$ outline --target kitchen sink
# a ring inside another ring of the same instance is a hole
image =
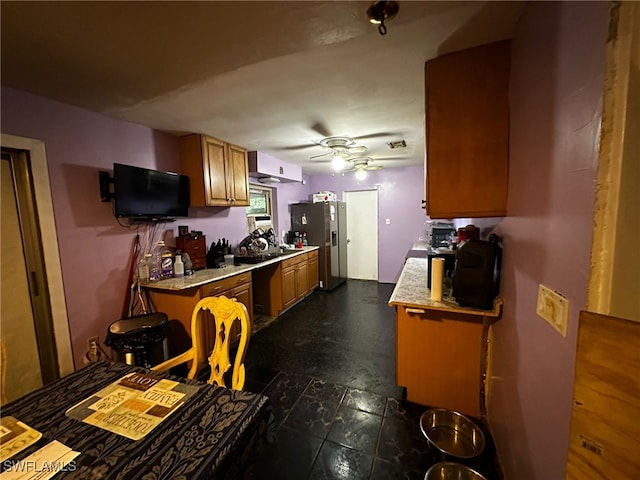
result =
[[[286,256],[294,253],[298,253],[302,250],[294,249],[284,249],[286,250],[277,249],[265,253],[242,256],[236,255],[234,258],[234,264],[256,264],[282,256]]]

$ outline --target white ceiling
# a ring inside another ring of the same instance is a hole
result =
[[[252,150],[258,150],[302,166],[306,174],[330,172],[329,157],[309,159],[326,151],[316,143],[328,135],[347,135],[369,149],[365,154],[385,168],[424,164],[424,64],[427,59],[464,48],[509,38],[524,5],[519,2],[399,2],[399,14],[387,23],[388,35],[381,36],[365,15],[370,2],[265,2],[13,2],[1,1],[1,79],[4,84],[160,130],[176,133],[192,132],[205,133]],[[405,139],[407,148],[390,151],[385,142]]]

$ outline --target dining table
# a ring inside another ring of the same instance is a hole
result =
[[[269,399],[264,395],[235,390],[177,376],[167,372],[162,373],[119,362],[101,361],[88,365],[3,406],[0,412],[3,418],[10,416],[43,435],[38,441],[0,464],[2,474],[46,445],[57,441],[79,453],[69,468],[63,468],[54,478],[85,479],[142,479],[146,480],[173,479],[223,479],[242,478],[243,473],[263,447],[274,439],[274,421]],[[130,374],[179,382],[177,390],[189,392],[180,405],[140,439],[135,440],[83,421],[73,414],[81,404]]]

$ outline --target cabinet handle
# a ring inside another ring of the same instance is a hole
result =
[[[410,314],[424,314],[427,312],[423,309],[409,308],[406,308],[405,311]]]

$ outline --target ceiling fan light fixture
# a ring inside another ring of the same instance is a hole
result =
[[[394,1],[378,1],[372,3],[367,10],[367,16],[370,23],[378,25],[378,30],[381,35],[386,35],[387,31],[385,21],[394,18],[399,9],[398,3]]]
[[[355,178],[360,181],[366,179],[367,175],[367,171],[364,169],[357,169],[355,173]]]
[[[345,159],[342,155],[338,154],[333,157],[331,164],[332,162],[332,167],[334,171],[340,171],[344,169],[345,165]]]

